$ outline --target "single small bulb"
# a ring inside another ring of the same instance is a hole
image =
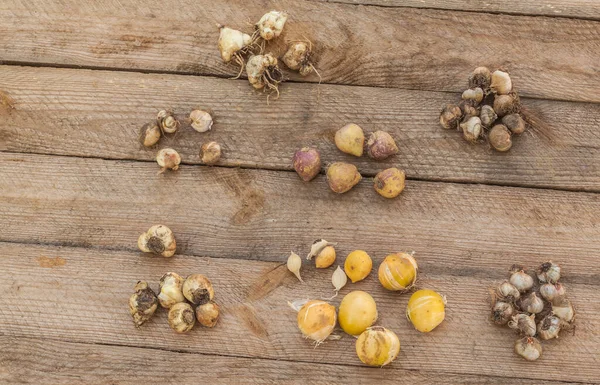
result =
[[[220,308],[215,302],[211,301],[205,304],[199,305],[196,309],[196,318],[199,323],[203,326],[211,328],[215,326],[218,320],[220,312]]]
[[[497,293],[500,298],[502,299],[506,299],[510,301],[512,301],[516,300],[520,298],[520,293],[518,289],[508,281],[505,281],[499,285],[497,289]]]
[[[538,297],[535,292],[532,292],[522,297],[518,300],[518,304],[521,310],[530,313],[536,314],[541,312],[544,308],[544,303],[542,299]]]
[[[307,256],[306,260],[311,260],[312,258],[317,256],[322,250],[329,246],[334,246],[337,244],[335,243],[329,242],[324,239],[317,239],[312,243],[310,252]]]
[[[146,147],[150,147],[154,146],[158,142],[161,137],[161,130],[156,122],[151,122],[144,125],[141,129],[139,138],[141,143]]]
[[[500,95],[505,95],[512,91],[512,82],[510,77],[508,73],[503,71],[498,70],[491,73],[491,83],[490,87],[492,91]]]
[[[442,109],[440,116],[440,125],[445,129],[454,129],[458,128],[461,119],[463,115],[463,112],[460,107],[452,104],[448,104]]]
[[[479,87],[475,87],[477,88],[469,89],[465,90],[462,94],[462,99],[464,100],[468,100],[472,101],[477,105],[483,100],[484,96],[484,91]]]
[[[476,142],[479,138],[482,132],[482,127],[481,120],[478,116],[474,116],[469,118],[466,122],[461,123],[460,126],[463,132],[463,136],[467,141],[472,142]]]
[[[353,284],[364,279],[369,275],[372,269],[372,262],[371,258],[365,251],[361,250],[355,250],[349,254],[346,258],[344,265],[344,270],[346,274]]]
[[[358,157],[362,156],[364,148],[365,137],[362,128],[356,124],[350,124],[346,125],[338,130],[335,135],[334,141],[338,149],[343,152]]]
[[[171,307],[168,313],[168,322],[171,328],[178,333],[185,333],[191,330],[195,323],[195,316],[194,311],[191,305],[185,302],[181,302],[176,304]]]
[[[566,294],[566,290],[564,286],[560,283],[554,284],[546,283],[540,286],[540,293],[542,297],[548,301],[552,302],[556,298],[560,296],[564,296]]]
[[[519,290],[519,292],[523,293],[527,291],[533,287],[534,283],[533,278],[522,270],[516,271],[511,274],[509,281],[510,283]]]
[[[373,183],[374,188],[377,193],[382,196],[389,199],[397,197],[405,189],[405,172],[394,167],[392,167],[379,172],[374,178]]]
[[[212,285],[208,278],[201,274],[194,274],[189,276],[184,280],[182,291],[186,299],[195,305],[202,305],[214,299],[214,290]]]
[[[321,169],[321,161],[319,152],[314,148],[304,147],[299,150],[295,152],[292,161],[294,169],[303,181],[307,182],[315,178],[319,173]]]
[[[575,316],[574,308],[569,300],[564,296],[557,296],[552,302],[552,313],[558,317],[562,320],[569,323],[573,321]]]
[[[370,135],[366,145],[367,155],[372,158],[378,160],[383,160],[393,155],[397,154],[399,150],[395,141],[392,136],[388,133],[383,131],[378,131],[370,134]]]
[[[327,169],[326,175],[328,184],[331,190],[339,194],[347,192],[360,182],[362,177],[355,165],[343,162],[333,162]]]
[[[335,289],[336,295],[335,293],[334,298],[345,285],[346,285],[347,281],[347,277],[345,273],[341,268],[339,265],[336,270],[334,272],[332,276],[332,283]]]
[[[171,308],[174,304],[186,301],[182,291],[184,279],[176,273],[172,272],[168,272],[162,276],[159,282],[159,293],[158,298],[160,305],[164,308]]]
[[[147,231],[138,237],[138,247],[142,252],[151,253],[165,257],[171,257],[175,254],[176,248],[176,242],[172,231],[167,226],[161,225],[154,225]]]
[[[538,269],[537,272],[537,276],[540,282],[546,282],[550,283],[555,284],[559,281],[561,272],[560,266],[556,264],[551,261],[543,263]]]
[[[287,12],[274,11],[270,11],[262,16],[258,23],[257,22],[256,27],[262,38],[267,41],[279,36],[282,32],[288,16]]]
[[[537,332],[539,336],[542,340],[548,340],[554,338],[558,338],[559,333],[561,329],[562,324],[561,319],[553,315],[549,314],[543,320],[538,323],[537,328]]]
[[[155,294],[145,281],[139,281],[134,288],[135,292],[129,299],[129,309],[134,322],[135,327],[138,328],[153,316],[158,306],[158,300]]]
[[[181,162],[181,158],[179,154],[173,149],[169,148],[165,148],[160,150],[157,155],[156,160],[161,169],[162,170],[158,173],[162,173],[168,169],[175,171],[178,169]]]
[[[318,254],[315,259],[315,264],[316,268],[327,268],[331,266],[335,262],[336,256],[336,252],[334,246],[327,246],[321,250]]]
[[[176,132],[179,127],[179,121],[175,117],[171,111],[161,110],[157,115],[157,122],[159,126],[163,132],[171,134]]]
[[[492,309],[492,319],[495,324],[500,325],[506,325],[512,318],[515,312],[514,306],[509,302],[497,301],[494,305]]]
[[[513,316],[510,322],[508,322],[508,326],[512,329],[519,331],[523,335],[532,337],[536,335],[536,331],[535,316],[534,314],[530,315],[524,313],[520,313]]]
[[[288,256],[287,265],[288,270],[294,274],[298,279],[301,283],[304,280],[301,277],[300,272],[302,261],[300,256],[293,252],[291,252],[289,258]]]
[[[196,109],[191,112],[189,118],[190,119],[192,128],[198,132],[202,133],[211,130],[213,122],[212,116],[209,112],[202,110]]]
[[[394,254],[388,255],[380,265],[378,271],[378,278],[383,287],[389,290],[396,291],[406,291],[413,287],[415,281],[416,283],[418,267],[416,261],[410,253],[403,252]]]
[[[323,342],[332,332],[335,326],[337,318],[335,307],[324,301],[318,300],[312,300],[305,303],[300,309],[297,315],[297,321],[299,329],[305,337],[317,342],[318,345]]]
[[[357,354],[360,360],[367,365],[381,367],[387,365],[397,358],[400,350],[400,341],[397,335],[392,331],[383,327],[377,326],[373,326],[364,331],[358,338],[355,345]]]
[[[342,329],[347,333],[355,336],[360,334],[365,331],[368,327],[372,326],[378,318],[378,314],[376,304],[372,296],[364,291],[352,291],[343,298],[339,306],[338,317],[338,321]]]
[[[487,105],[481,106],[480,117],[481,122],[484,127],[491,127],[494,122],[498,119],[498,117],[493,108],[494,107]]]
[[[225,63],[229,63],[234,57],[241,61],[240,51],[244,51],[252,42],[252,38],[251,36],[240,31],[223,26],[219,26],[220,30],[220,34],[218,42],[218,47],[222,58]]]
[[[515,135],[521,134],[525,131],[526,127],[525,122],[518,112],[504,116],[502,119],[502,124],[506,126],[510,130],[512,134],[517,134]]]
[[[407,316],[417,331],[424,332],[429,332],[436,328],[445,319],[445,298],[435,291],[426,289],[421,289],[412,294],[407,306]]]
[[[311,60],[312,52],[311,42],[298,42],[292,42],[289,46],[285,54],[283,55],[282,60],[290,70],[299,71],[301,76],[305,76],[316,70]]]
[[[220,160],[221,156],[221,147],[216,141],[212,141],[202,145],[201,150],[201,159],[204,164],[211,165],[216,164]]]
[[[524,337],[524,338],[517,340],[515,344],[515,352],[519,355],[525,359],[529,361],[535,361],[541,356],[542,352],[542,346],[538,339],[531,337]]]
[[[485,91],[489,89],[491,82],[491,74],[490,70],[486,67],[477,67],[469,78],[469,87],[474,88],[479,87]]]

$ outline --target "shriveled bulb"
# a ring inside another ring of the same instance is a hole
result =
[[[142,252],[151,253],[165,257],[171,257],[175,254],[176,248],[176,242],[172,231],[167,226],[161,225],[154,225],[147,231],[138,237],[138,247]]]
[[[566,290],[564,286],[560,283],[554,284],[546,283],[540,286],[540,293],[542,297],[548,301],[552,302],[556,298],[560,296],[564,296],[566,294]]]
[[[158,298],[160,305],[164,308],[171,308],[174,304],[185,301],[185,298],[183,294],[183,288],[184,278],[176,273],[172,272],[168,272],[162,276],[159,282],[159,293]]]
[[[214,299],[214,290],[212,285],[208,278],[201,274],[192,274],[187,277],[184,282],[182,290],[185,297],[190,302],[195,305],[202,305]]]
[[[347,277],[345,273],[341,268],[339,265],[336,270],[334,272],[332,276],[332,283],[334,287],[336,292],[334,298],[338,294],[341,289],[346,285],[347,281]]]
[[[179,121],[175,117],[171,111],[165,110],[160,110],[157,115],[157,122],[159,126],[163,132],[171,134],[176,132],[179,127]]]
[[[191,305],[186,302],[181,302],[176,304],[171,307],[168,313],[168,322],[171,328],[178,333],[185,333],[191,330],[195,323],[195,317],[194,310]]]
[[[469,87],[474,88],[479,87],[485,91],[489,89],[491,82],[491,74],[490,70],[486,67],[477,67],[469,78]]]
[[[480,116],[481,122],[484,127],[491,127],[493,123],[497,120],[498,117],[494,110],[492,106],[486,105],[485,105],[481,107]]]
[[[558,338],[559,333],[561,329],[562,323],[561,319],[554,315],[548,314],[543,320],[538,323],[537,328],[537,332],[539,336],[542,340],[548,340],[554,338]]]
[[[129,310],[134,322],[135,327],[138,328],[153,316],[158,306],[158,300],[155,294],[145,281],[140,281],[134,286],[135,293],[130,296],[129,303]]]
[[[515,272],[511,274],[509,281],[514,287],[516,287],[519,292],[523,293],[527,291],[533,287],[534,283],[533,278],[522,270]]]
[[[497,301],[494,305],[492,309],[492,320],[495,324],[500,325],[506,325],[512,318],[515,312],[514,306],[509,302]]]
[[[560,266],[550,261],[544,263],[540,266],[536,272],[538,279],[542,282],[546,282],[554,284],[558,282],[560,278],[561,270]]]
[[[518,113],[521,107],[519,95],[515,92],[512,92],[506,95],[496,95],[494,99],[493,106],[494,110],[499,117],[503,117],[510,114]]]
[[[278,59],[270,53],[263,55],[257,55],[251,56],[246,65],[246,70],[249,83],[256,89],[263,89],[266,85],[269,90],[270,89],[278,90],[277,86],[283,79],[283,75],[278,66]]]
[[[344,265],[344,270],[350,280],[355,283],[364,279],[368,276],[372,269],[372,262],[371,258],[365,251],[361,250],[355,250],[349,254],[346,258]]]
[[[397,358],[400,350],[400,341],[397,335],[392,331],[380,326],[373,326],[364,331],[358,338],[356,342],[356,351],[359,358],[365,365],[380,367],[387,365]]]
[[[192,128],[198,132],[202,133],[211,130],[213,122],[212,116],[209,112],[202,110],[196,109],[191,112],[189,118],[190,119]]]
[[[292,251],[290,255],[288,258],[287,262],[287,266],[288,270],[294,274],[297,277],[300,282],[303,282],[303,279],[301,277],[300,272],[302,261],[300,256],[293,252]]]
[[[174,171],[178,169],[181,162],[181,158],[177,151],[170,148],[160,149],[156,157],[156,161],[161,168],[160,174],[169,169]]]
[[[558,317],[562,320],[569,323],[574,320],[575,314],[574,309],[570,301],[564,296],[560,296],[555,298],[552,302],[552,313]]]
[[[300,75],[305,76],[311,73],[315,69],[311,61],[312,51],[310,42],[298,41],[300,42],[292,42],[289,46],[285,54],[283,55],[282,60],[290,70],[299,71]]]
[[[378,278],[383,287],[389,290],[396,291],[406,291],[413,287],[415,281],[416,283],[418,267],[412,253],[401,252],[389,255],[381,263],[378,270]]]
[[[279,36],[282,32],[285,24],[287,20],[288,16],[287,12],[275,11],[270,11],[261,17],[260,21],[255,25],[262,38],[267,41]]]
[[[215,302],[211,301],[205,304],[199,305],[196,309],[196,318],[199,323],[203,326],[211,328],[215,326],[218,320],[220,312],[220,308]]]
[[[141,129],[139,138],[141,143],[146,147],[151,147],[155,145],[160,139],[162,134],[160,128],[156,122],[151,122],[144,125]]]
[[[297,321],[299,329],[305,337],[317,342],[319,344],[329,337],[335,327],[337,318],[335,307],[324,301],[318,300],[310,300],[301,307],[297,315]]]
[[[525,359],[529,361],[534,361],[538,359],[542,354],[542,346],[538,339],[531,337],[525,337],[520,339],[515,342],[515,352],[519,355]]]
[[[426,289],[421,289],[412,294],[407,306],[407,317],[417,331],[424,332],[429,332],[436,328],[445,319],[445,309],[446,301],[444,297],[435,291]]]
[[[375,323],[378,317],[377,307],[375,301],[371,295],[363,291],[352,291],[343,298],[339,306],[338,319],[340,326],[345,332],[351,335],[359,335]]]
[[[499,285],[497,289],[497,293],[500,298],[510,300],[508,301],[513,301],[519,299],[520,295],[520,293],[518,289],[509,282],[508,281],[504,281]]]
[[[520,333],[525,336],[531,336],[531,337],[535,336],[536,332],[535,316],[534,314],[530,315],[524,313],[520,313],[513,316],[511,320],[508,322],[508,326],[512,329],[516,330]]]
[[[500,95],[505,95],[512,91],[512,82],[510,77],[508,73],[500,70],[495,70],[491,75],[491,83],[490,87],[492,91]]]
[[[541,312],[544,308],[544,304],[543,300],[539,297],[537,295],[534,291],[522,297],[518,300],[518,304],[521,310],[530,313],[536,314]]]
[[[240,31],[229,28],[224,26],[220,26],[220,34],[218,42],[219,51],[224,62],[226,63],[230,62],[232,58],[237,57],[241,60],[241,56],[239,56],[239,52],[245,50],[252,42],[252,38],[251,36]]]
[[[458,127],[463,115],[463,112],[459,106],[452,104],[447,104],[443,109],[440,114],[440,125],[445,129],[454,129],[458,128]]]
[[[220,160],[221,156],[221,147],[216,141],[212,141],[202,145],[201,150],[201,159],[204,164],[211,165],[216,164]]]

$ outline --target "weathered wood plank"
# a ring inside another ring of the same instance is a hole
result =
[[[186,2],[142,1],[119,2],[111,0],[26,1],[10,0],[0,4],[0,58],[9,62],[98,67],[234,76],[238,69],[221,62],[216,46],[218,34],[215,23],[224,23],[251,31],[251,21],[257,21],[263,13],[274,8],[288,10],[291,16],[284,35],[272,50],[279,54],[284,40],[309,38],[316,47],[315,55],[324,82],[439,91],[463,91],[468,74],[478,65],[505,66],[512,73],[516,86],[526,96],[556,99],[600,102],[597,91],[600,87],[600,22],[588,20],[501,15],[411,8],[359,7],[354,5],[290,0],[263,3],[257,7],[248,7],[244,1]],[[318,76],[312,75],[307,81],[318,82]]]
[[[322,0],[326,2],[337,3],[345,3],[359,5],[373,5],[387,7],[400,7],[455,10],[461,11],[486,12],[520,15],[535,15],[559,17],[567,17],[600,20],[600,8],[595,0],[538,0],[530,2],[526,2],[517,0],[507,0],[500,2],[481,0],[370,0]]]
[[[45,247],[16,244],[0,244],[0,257],[6,273],[0,284],[0,326],[6,337],[26,337],[158,348],[207,354],[253,357],[333,364],[360,365],[354,350],[354,338],[345,336],[339,341],[327,342],[317,348],[302,338],[296,327],[295,314],[285,303],[290,299],[329,296],[332,291],[330,280],[331,269],[323,271],[306,266],[303,271],[305,283],[301,284],[281,265],[266,262],[177,256],[173,259],[151,258],[133,253],[86,249]],[[559,339],[544,344],[544,357],[533,365],[517,357],[511,349],[516,336],[509,330],[496,327],[488,320],[488,288],[504,276],[505,270],[485,268],[486,277],[462,276],[430,271],[425,266],[422,270],[420,285],[440,291],[448,297],[447,320],[431,334],[422,334],[413,330],[403,314],[409,296],[385,291],[373,275],[359,284],[350,284],[342,290],[341,296],[354,289],[367,290],[377,301],[379,313],[378,324],[391,328],[400,336],[402,348],[398,360],[389,367],[375,370],[374,376],[397,379],[399,374],[393,369],[418,370],[430,376],[444,373],[489,375],[516,378],[594,382],[600,377],[600,369],[596,361],[600,351],[599,320],[597,316],[600,309],[595,286],[573,283],[571,272],[567,269],[564,281],[578,311],[578,326],[574,334],[566,333]],[[217,299],[223,308],[222,317],[214,329],[195,329],[187,335],[177,335],[167,327],[165,312],[161,312],[139,330],[135,329],[127,311],[127,301],[135,281],[146,278],[156,287],[159,276],[168,270],[185,274],[201,271],[213,281]],[[50,269],[46,260],[61,257],[65,263]],[[160,351],[155,360],[170,353]],[[341,295],[332,302],[339,305]],[[590,266],[597,271],[597,265]]]
[[[595,282],[599,275],[597,242],[600,225],[600,194],[565,192],[492,186],[408,181],[406,189],[398,199],[387,200],[374,193],[371,178],[366,178],[350,192],[340,196],[330,191],[322,175],[309,184],[301,182],[293,172],[183,166],[178,172],[157,175],[158,165],[142,162],[123,162],[65,157],[0,153],[0,210],[3,214],[2,241],[59,244],[137,250],[138,235],[153,224],[162,223],[172,228],[178,240],[178,253],[277,261],[284,261],[291,249],[304,254],[315,239],[323,238],[339,243],[338,252],[343,256],[357,248],[367,250],[378,258],[397,250],[415,250],[428,271],[451,271],[460,275],[485,275],[485,268],[508,269],[507,260],[533,264],[548,258],[560,259],[566,270],[578,277],[579,282]]]
[[[438,124],[439,109],[446,103],[456,101],[457,96],[446,93],[325,85],[289,84],[278,101],[267,106],[264,95],[254,95],[243,81],[171,75],[152,75],[99,71],[0,66],[3,93],[11,98],[14,109],[0,108],[0,150],[122,159],[152,160],[156,151],[143,148],[137,141],[139,127],[154,117],[158,109],[171,107],[184,118],[197,105],[213,108],[216,122],[211,133],[200,134],[185,126],[175,138],[163,139],[162,144],[178,149],[186,163],[199,163],[199,149],[203,141],[216,140],[224,146],[223,165],[291,170],[291,156],[299,148],[306,145],[318,146],[324,161],[346,160],[356,164],[364,175],[373,175],[386,167],[397,166],[405,170],[409,178],[516,185],[576,190],[600,191],[600,137],[596,128],[600,123],[600,105],[525,99],[526,106],[540,125],[518,138],[508,154],[497,153],[484,144],[473,146],[466,143],[458,132],[443,130]],[[333,142],[334,130],[351,121],[362,125],[368,133],[380,129],[391,133],[399,142],[400,154],[384,162],[375,162],[366,157],[356,158],[339,152]]]
[[[439,379],[439,374],[415,370],[404,370],[397,368],[384,370],[362,367],[286,361],[183,353],[174,351],[149,349],[126,346],[110,346],[95,344],[85,344],[44,339],[0,337],[0,380],[9,383],[38,384],[42,383],[63,384],[140,384],[174,384],[198,382],[217,384],[245,383],[250,384],[345,384],[393,383],[395,375],[412,384],[429,384]],[[448,374],[444,374],[444,380],[456,384],[504,384],[507,378],[470,375]],[[512,378],[511,384],[529,384],[531,380]],[[539,384],[558,385],[565,383],[552,381],[535,381]]]

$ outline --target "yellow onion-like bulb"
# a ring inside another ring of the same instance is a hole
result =
[[[414,257],[408,253],[404,252],[388,255],[380,265],[378,271],[379,281],[386,289],[394,291],[404,291],[410,289],[414,284],[416,280],[418,267]]]
[[[356,342],[356,351],[359,358],[362,362],[370,366],[377,366],[381,367],[387,365],[397,358],[400,350],[400,341],[397,335],[392,331],[380,326],[375,326],[369,328],[360,335]]]
[[[435,291],[427,289],[423,289],[415,292],[411,297],[408,303],[407,310],[407,317],[418,331],[423,332],[430,332],[440,324],[445,319],[445,298]]]
[[[297,315],[298,327],[304,336],[319,343],[323,342],[332,332],[336,324],[337,318],[335,307],[324,301],[318,300],[311,300],[302,306]]]

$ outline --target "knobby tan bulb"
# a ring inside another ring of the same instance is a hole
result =
[[[263,55],[253,55],[248,61],[246,65],[246,70],[249,82],[256,89],[263,89],[266,84],[270,88],[276,89],[276,86],[283,80],[283,76],[278,66],[278,59],[270,53]]]
[[[197,109],[191,112],[189,118],[190,119],[192,128],[198,132],[202,133],[211,130],[213,122],[212,115],[208,112],[203,110]]]
[[[491,84],[490,86],[491,90],[499,95],[505,95],[512,91],[512,82],[510,77],[508,73],[503,71],[498,70],[491,73]]]
[[[462,95],[462,99],[464,100],[468,100],[472,101],[477,105],[483,100],[484,96],[484,92],[481,88],[477,87],[476,88],[470,89],[465,90]]]
[[[155,145],[160,139],[162,134],[160,128],[156,122],[151,122],[144,125],[141,129],[139,138],[141,143],[146,147],[151,147]]]
[[[451,104],[445,106],[440,115],[440,125],[445,129],[454,129],[458,128],[461,118],[462,120],[463,112],[459,106]]]
[[[176,248],[176,242],[172,231],[167,226],[161,225],[154,225],[147,231],[138,237],[138,247],[142,252],[151,253],[165,257],[171,257],[175,254]]]
[[[490,131],[488,135],[488,139],[491,146],[496,150],[500,152],[505,152],[509,150],[512,146],[511,134],[507,127],[501,124],[497,124]]]
[[[252,42],[252,38],[251,36],[240,31],[223,26],[220,26],[220,34],[218,42],[219,51],[224,62],[228,63],[235,57],[239,55],[238,53],[248,47]]]
[[[477,141],[482,131],[481,119],[475,116],[470,118],[465,122],[460,124],[460,126],[463,131],[463,137],[468,141],[473,143]]]
[[[159,282],[159,293],[158,298],[160,305],[164,308],[171,308],[174,304],[186,301],[182,291],[184,279],[176,273],[172,272],[168,272],[162,276]]]
[[[519,114],[516,113],[507,115],[502,118],[502,123],[514,134],[520,134],[524,132],[526,127],[525,123],[522,117]]]
[[[490,70],[486,67],[477,67],[473,72],[469,79],[469,88],[476,88],[478,87],[485,91],[490,87],[491,81],[491,74]]]
[[[282,58],[283,61],[289,69],[299,71],[301,76],[306,76],[311,73],[314,69],[311,59],[312,51],[310,42],[292,42],[289,46],[286,52]]]
[[[492,319],[495,324],[502,325],[506,325],[512,318],[515,312],[514,306],[510,302],[497,301],[492,309]]]
[[[195,305],[202,305],[214,299],[214,290],[212,285],[208,278],[201,274],[192,274],[185,279],[182,290],[184,295],[186,299]]]
[[[191,330],[195,323],[195,316],[194,311],[191,305],[185,302],[181,302],[176,304],[171,307],[168,313],[168,322],[171,328],[178,333],[185,333]]]
[[[535,361],[541,356],[542,352],[542,346],[540,342],[536,338],[530,337],[524,337],[524,338],[517,340],[515,344],[515,352],[519,355],[525,359],[529,361]]]
[[[535,316],[534,314],[530,315],[524,313],[520,313],[513,316],[510,322],[508,322],[508,326],[512,329],[519,331],[522,335],[531,337],[535,336],[536,332]]]
[[[267,41],[279,36],[282,32],[288,17],[288,15],[286,12],[274,11],[270,11],[261,17],[259,21],[256,25],[257,30],[259,31],[260,35],[263,39]]]
[[[171,111],[165,110],[161,110],[157,115],[157,122],[162,131],[166,133],[175,133],[179,127],[179,121],[175,117]]]
[[[134,322],[135,327],[139,327],[150,319],[154,314],[158,306],[158,301],[155,294],[145,281],[139,281],[134,288],[135,292],[129,299],[129,309]]]
[[[178,169],[181,162],[181,158],[177,151],[170,148],[160,149],[156,157],[156,160],[161,169],[162,170],[158,173],[162,173],[168,169],[175,171]]]
[[[496,121],[498,117],[494,110],[492,106],[486,105],[485,105],[481,107],[480,117],[481,121],[481,122],[484,127],[489,127]]]

